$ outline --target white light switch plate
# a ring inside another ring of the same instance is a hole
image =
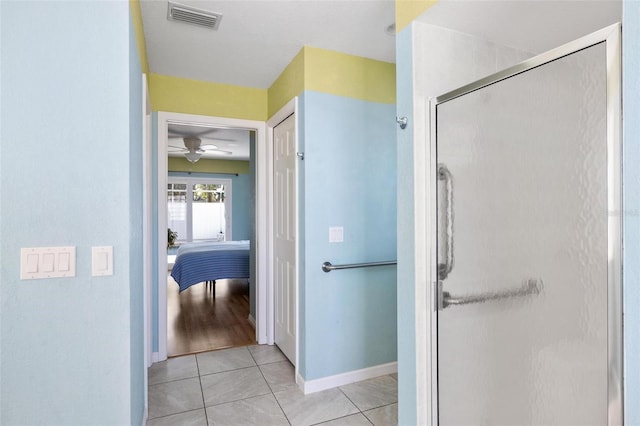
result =
[[[344,240],[344,232],[343,227],[330,227],[329,230],[329,242],[343,242]]]
[[[76,247],[36,247],[32,248],[21,248],[21,260],[20,279],[23,280],[68,277],[74,277],[76,273],[75,261]]]
[[[113,275],[113,246],[100,246],[96,247],[92,247],[92,276],[108,276]]]

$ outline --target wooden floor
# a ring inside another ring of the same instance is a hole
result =
[[[168,353],[170,357],[225,348],[255,344],[255,330],[248,320],[249,312],[249,299],[248,284],[246,280],[218,280],[215,287],[216,297],[212,296],[211,289],[204,283],[193,285],[181,293],[178,292],[178,286],[169,275],[167,286],[167,337]]]

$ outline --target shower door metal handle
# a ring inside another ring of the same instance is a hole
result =
[[[445,164],[439,162],[437,172],[439,181],[443,181],[445,188],[445,226],[444,226],[446,238],[445,255],[444,263],[438,263],[438,274],[439,280],[445,280],[453,268],[454,263],[453,248],[453,222],[454,218],[453,211],[453,184],[451,172],[448,169]]]
[[[529,279],[519,288],[495,292],[490,292],[467,296],[453,296],[448,292],[442,290],[442,280],[438,284],[438,292],[440,296],[438,299],[438,309],[441,310],[450,306],[454,306],[481,303],[511,298],[516,298],[539,295],[543,288],[543,284],[541,280],[533,279]]]

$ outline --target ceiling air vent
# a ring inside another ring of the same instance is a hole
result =
[[[167,16],[168,20],[178,21],[205,27],[210,29],[217,30],[223,15],[217,13],[169,2]]]

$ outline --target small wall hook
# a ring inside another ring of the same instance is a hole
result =
[[[304,160],[304,153],[302,152],[298,152],[296,153],[297,157],[298,157],[302,160]]]
[[[406,117],[396,117],[396,121],[399,125],[400,128],[404,130],[406,127],[408,122],[408,118]]]

